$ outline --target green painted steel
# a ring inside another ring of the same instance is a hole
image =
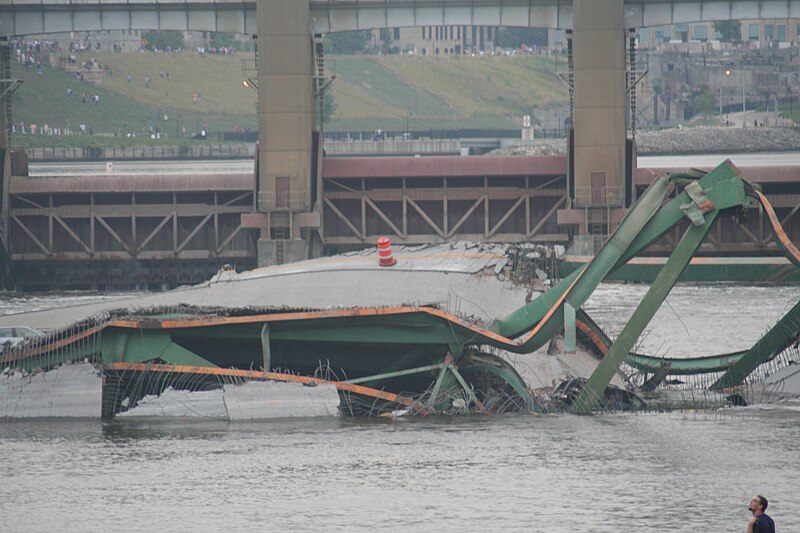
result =
[[[358,384],[369,383],[388,379],[437,370],[441,370],[447,364],[443,363],[435,364],[401,370],[363,377],[361,378],[345,380],[344,383]]]
[[[459,385],[454,375],[449,370],[449,364],[444,364],[441,368],[428,401],[427,407],[435,411],[442,411],[449,408],[451,405],[448,398]]]
[[[657,278],[607,354],[595,370],[572,406],[573,413],[588,414],[595,408],[597,401],[603,394],[620,365],[629,354],[633,346],[669,293],[683,270],[702,242],[718,214],[716,210],[705,215],[705,224],[691,226],[686,232]]]
[[[512,365],[505,360],[495,355],[487,353],[482,352],[478,353],[469,353],[466,358],[465,364],[461,367],[461,372],[465,374],[470,373],[488,373],[496,375],[509,385],[525,403],[529,411],[537,413],[543,412],[543,410],[531,393],[523,379]]]
[[[567,302],[576,309],[580,307],[617,262],[658,209],[669,189],[668,179],[659,176],[628,213],[615,231],[597,253],[594,260],[585,267],[580,274],[580,280],[572,285],[577,276],[572,276],[564,280],[548,292],[505,318],[493,324],[492,329],[504,336],[515,339],[545,317],[549,310],[563,294],[567,293]],[[563,327],[563,309],[559,309],[547,322],[540,332],[537,341],[526,343],[535,349],[541,346]]]
[[[738,361],[747,351],[744,350],[732,353],[694,358],[678,358],[672,359],[649,356],[638,354],[630,354],[626,359],[626,363],[637,370],[648,373],[656,373],[667,364],[669,368],[669,375],[698,375],[726,371]]]
[[[644,373],[655,374],[667,366],[669,370],[668,375],[695,375],[712,373],[724,371],[728,369],[745,354],[747,349],[735,352],[716,355],[685,358],[667,358],[635,353],[630,353],[625,359],[626,364]],[[605,348],[609,348],[614,343],[584,310],[578,310],[577,319],[590,327],[593,334],[599,338]],[[594,342],[589,338],[590,343]],[[600,346],[596,347],[600,350]]]
[[[585,414],[592,411],[616,371],[629,354],[631,349],[698,249],[720,212],[735,207],[746,207],[750,202],[743,182],[732,165],[726,162],[687,188],[676,200],[670,203],[658,213],[666,212],[673,217],[679,213],[691,219],[693,225],[688,229],[638,307],[609,351],[594,372],[572,406],[573,412]],[[663,226],[657,226],[650,229],[645,228],[636,240],[645,241],[656,235]],[[696,217],[697,210],[704,213],[702,224]],[[655,216],[649,221],[656,225],[659,217]]]
[[[262,367],[265,372],[270,372],[272,367],[271,364],[271,349],[269,335],[269,324],[265,323],[262,327],[260,336],[261,340],[261,345],[263,360],[263,365]]]
[[[656,370],[651,377],[644,382],[640,388],[641,392],[649,392],[655,390],[657,386],[661,384],[668,375],[670,375],[670,367],[668,363],[665,363],[662,367]]]
[[[575,351],[577,347],[576,330],[576,310],[568,303],[564,303],[564,343],[565,345],[564,350],[567,352],[571,352]]]
[[[456,366],[452,364],[448,364],[448,368],[453,375],[461,386],[467,397],[471,402],[477,404],[479,403],[474,391],[474,388],[469,384],[466,381],[458,370]]]
[[[799,302],[749,350],[710,387],[713,390],[718,390],[739,385],[761,364],[770,360],[787,347],[797,342],[800,337],[800,302]]]
[[[102,358],[107,363],[123,362],[132,363],[141,363],[160,359],[169,364],[192,366],[216,367],[218,366],[173,342],[169,332],[165,330],[151,329],[133,330],[113,327],[103,330],[101,345]]]
[[[519,353],[535,351],[563,329],[567,335],[567,348],[574,348],[576,317],[590,325],[595,335],[610,349],[575,404],[576,412],[589,412],[622,362],[653,375],[646,387],[655,387],[667,375],[727,371],[724,385],[740,382],[758,365],[772,357],[799,331],[800,311],[797,307],[774,330],[748,351],[695,359],[663,359],[629,352],[696,251],[715,219],[722,213],[749,205],[751,191],[728,161],[696,181],[687,182],[685,190],[664,205],[664,199],[673,187],[673,177],[656,179],[589,264],[556,284],[550,291],[486,329],[427,308],[316,315],[298,312],[296,318],[276,320],[256,319],[248,323],[216,323],[199,320],[187,327],[162,329],[158,321],[168,318],[195,318],[191,313],[149,316],[137,330],[106,324],[95,346],[73,344],[36,359],[51,364],[90,356],[108,363],[162,361],[169,364],[194,366],[285,367],[298,372],[313,372],[327,360],[331,369],[347,369],[351,383],[374,383],[405,377],[416,383],[415,375],[439,370],[428,403],[433,410],[448,409],[450,399],[462,389],[470,399],[476,399],[469,378],[489,374],[500,377],[534,411],[540,410],[522,378],[505,360],[476,350],[493,347]],[[597,285],[686,217],[693,222],[618,339],[613,344],[580,309]]]

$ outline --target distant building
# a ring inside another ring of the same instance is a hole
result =
[[[796,19],[764,19],[760,20],[742,20],[742,26],[741,33],[743,41],[750,43],[751,47],[759,48],[770,47],[784,47],[789,46],[789,43],[797,43],[800,32],[800,20]]]
[[[391,42],[390,47],[393,51],[402,53],[411,52],[420,55],[455,55],[473,53],[487,52],[494,49],[497,37],[498,27],[494,26],[428,26],[409,28],[391,28],[387,30],[372,30],[373,49],[378,49],[382,47],[387,32]]]
[[[761,19],[759,20],[741,20],[741,42],[747,44],[749,48],[782,47],[787,47],[797,43],[800,36],[800,19]],[[722,36],[717,32],[713,22],[687,23],[637,29],[637,35],[640,48],[654,49],[664,44],[675,43],[707,42],[720,40]]]

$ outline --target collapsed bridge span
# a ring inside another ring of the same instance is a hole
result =
[[[192,307],[121,312],[90,323],[68,335],[55,335],[12,348],[0,357],[1,366],[27,370],[53,368],[66,362],[89,360],[101,367],[116,387],[105,394],[103,415],[109,418],[144,395],[136,386],[147,375],[149,392],[163,390],[177,383],[163,377],[187,374],[270,380],[280,373],[333,382],[338,390],[360,395],[369,408],[359,413],[387,412],[402,407],[422,413],[454,410],[494,412],[510,409],[540,412],[547,409],[501,353],[531,353],[563,333],[567,350],[574,350],[579,332],[593,340],[604,357],[572,407],[577,413],[594,410],[616,371],[624,363],[650,374],[641,387],[652,388],[674,373],[726,372],[715,388],[728,388],[739,386],[758,365],[770,361],[800,333],[796,307],[752,349],[742,353],[689,363],[677,361],[669,365],[631,353],[631,348],[716,220],[723,215],[739,216],[753,201],[761,202],[766,213],[771,213],[767,199],[745,180],[729,161],[706,174],[658,177],[588,265],[554,285],[550,290],[500,319],[483,321],[422,304],[322,309],[268,308],[219,311]],[[580,309],[600,282],[686,218],[692,225],[620,336],[613,343],[586,320]],[[792,261],[800,261],[798,251],[772,217],[772,226]]]

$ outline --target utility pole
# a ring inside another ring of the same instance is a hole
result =
[[[740,75],[742,83],[742,116],[743,128],[746,128],[746,107],[745,86],[745,82],[744,78],[743,71],[740,71]]]

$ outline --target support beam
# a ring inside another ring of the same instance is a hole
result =
[[[720,390],[742,384],[747,377],[760,365],[772,359],[787,347],[796,342],[800,333],[800,301],[752,347],[711,386],[710,390]]]
[[[269,324],[265,323],[262,327],[260,336],[261,338],[261,346],[262,350],[263,364],[262,368],[264,372],[271,372],[271,349],[270,345]]]
[[[582,205],[594,205],[602,198],[602,205],[624,205],[624,192],[621,198],[609,198],[605,191],[624,190],[625,180],[626,124],[626,93],[625,76],[626,68],[624,22],[624,0],[573,0],[574,98],[574,122],[575,200]]]
[[[296,212],[308,212],[311,197],[313,169],[316,159],[313,140],[315,127],[314,106],[312,41],[308,31],[311,24],[309,3],[305,1],[265,0],[256,3],[258,25],[257,50],[259,135],[257,177],[257,209],[261,212],[279,212],[287,217],[285,227],[292,228]]]
[[[705,214],[705,222],[701,225],[693,225],[689,228],[630,319],[609,351],[594,372],[572,407],[574,412],[588,415],[595,407],[598,400],[602,397],[614,374],[628,355],[641,334],[650,322],[706,236],[720,211],[715,210]]]

